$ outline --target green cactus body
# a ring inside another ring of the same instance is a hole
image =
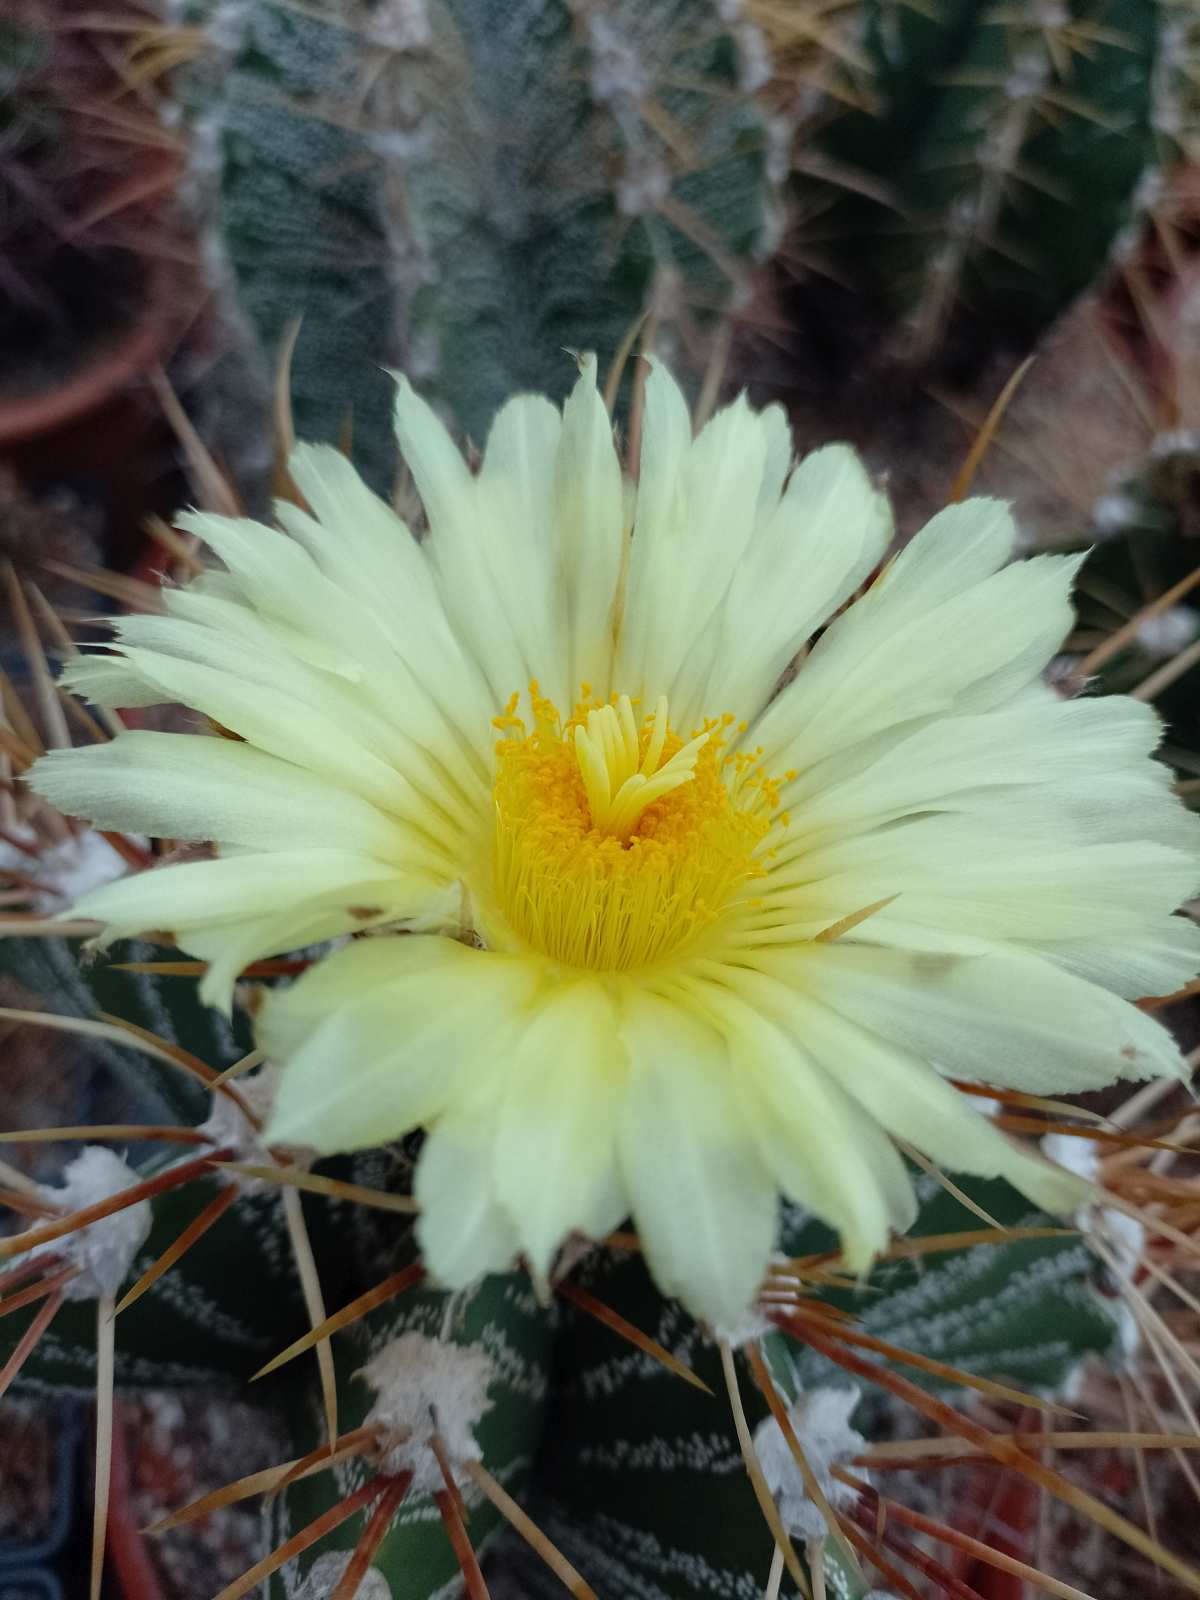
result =
[[[117,1319],[116,1384],[131,1390],[200,1386],[238,1392],[275,1351],[301,1335],[308,1328],[277,1195],[245,1196],[189,1252],[186,1258]],[[92,1394],[96,1379],[96,1307],[93,1301],[67,1301],[21,1373],[21,1387],[32,1392],[58,1390]],[[152,1230],[132,1269],[134,1276],[146,1271],[218,1191],[215,1182],[208,1179],[154,1201]],[[4,1332],[4,1348],[15,1342],[39,1307],[13,1314]],[[146,1176],[163,1169],[157,1161],[143,1169]]]
[[[868,288],[905,319],[896,352],[918,365],[930,361],[954,327],[1004,331],[1028,339],[1105,269],[1117,238],[1134,213],[1140,178],[1156,158],[1154,94],[1164,11],[1158,0],[1073,0],[1070,5],[939,0],[937,11],[872,0],[864,6],[864,46],[875,68],[874,107],[838,118],[825,137],[837,159],[888,186],[890,207],[850,194],[826,219],[858,285]]]
[[[414,1331],[484,1352],[492,1363],[491,1404],[476,1433],[485,1464],[508,1492],[521,1497],[538,1450],[553,1373],[556,1312],[538,1305],[526,1276],[490,1277],[469,1293],[452,1296],[430,1289],[416,1289],[380,1308],[335,1341],[342,1431],[360,1425],[371,1403],[370,1391],[356,1373],[373,1352],[405,1332]],[[394,1599],[452,1593],[461,1574],[432,1500],[428,1494],[407,1497],[373,1562],[388,1580]],[[264,1509],[267,1538],[272,1548],[366,1481],[373,1469],[358,1457],[331,1472],[305,1479],[271,1501]],[[270,1585],[270,1597],[291,1595],[299,1576],[330,1551],[352,1549],[361,1529],[361,1519],[353,1519]],[[319,1394],[309,1384],[302,1405],[289,1420],[306,1450],[320,1443],[322,1424]],[[502,1525],[498,1511],[476,1495],[468,1495],[468,1531],[476,1550]]]
[[[226,289],[226,311],[260,391],[265,391],[286,334],[297,318],[302,324],[291,367],[291,397],[297,431],[306,438],[335,439],[351,428],[357,462],[377,486],[389,480],[392,468],[390,425],[391,384],[384,369],[396,355],[389,270],[379,219],[377,173],[356,129],[344,125],[359,63],[353,34],[345,27],[339,5],[298,6],[269,0],[244,6],[239,0],[195,0],[185,19],[204,30],[209,49],[182,78],[182,103],[191,126],[193,195],[208,236],[210,267]]]
[[[200,0],[193,15],[209,34],[213,54],[193,70],[184,95],[194,130],[196,176],[214,239],[232,274],[235,301],[266,352],[275,352],[293,318],[303,317],[291,381],[297,431],[308,438],[335,439],[352,411],[354,453],[376,484],[390,476],[388,362],[401,361],[477,441],[506,395],[528,387],[563,396],[573,375],[562,346],[595,349],[605,364],[647,307],[684,354],[703,345],[703,328],[743,287],[748,266],[772,240],[771,128],[745,77],[756,70],[713,2],[616,0],[586,8],[558,0],[449,0],[363,6],[335,0],[317,8]]]
[[[431,37],[423,59],[397,60],[375,99],[381,138],[408,113],[414,123],[414,157],[389,174],[389,218],[403,225],[426,266],[410,302],[410,357],[469,433],[479,439],[500,402],[516,388],[563,396],[573,376],[562,345],[596,350],[607,362],[641,311],[652,304],[677,339],[730,300],[768,237],[767,128],[754,100],[739,87],[737,45],[713,6],[660,0],[648,6],[617,0],[593,8],[539,0],[456,0],[429,11]]]
[[[750,1599],[763,1593],[772,1545],[742,1466],[717,1351],[680,1309],[657,1294],[640,1260],[599,1251],[581,1267],[579,1279],[604,1301],[690,1363],[713,1391],[712,1398],[687,1385],[572,1307],[566,1307],[557,1350],[558,1376],[534,1486],[534,1514],[603,1593],[640,1595],[646,1600],[719,1595]],[[1085,1353],[1110,1351],[1116,1334],[1107,1306],[1090,1286],[1092,1262],[1077,1237],[988,1245],[877,1267],[859,1293],[827,1297],[858,1314],[863,1331],[983,1377],[1004,1378],[1032,1388],[1058,1388]],[[855,1388],[857,1380],[777,1331],[762,1341],[773,1376],[785,1395],[821,1385]],[[929,1179],[913,1236],[963,1231],[978,1224],[960,1204]],[[1007,1185],[963,1179],[966,1192],[1005,1225],[1046,1225]],[[783,1249],[807,1255],[831,1247],[828,1230],[788,1208]],[[767,1411],[741,1359],[738,1379],[752,1427]],[[871,1412],[872,1390],[864,1392],[862,1415]],[[905,1376],[923,1381],[912,1368],[897,1367]]]
[[[1120,481],[1096,505],[1087,538],[1092,547],[1080,577],[1079,628],[1094,640],[1115,632],[1152,599],[1168,592],[1194,572],[1199,524],[1196,512],[1197,485],[1200,481],[1200,439],[1192,432],[1160,434],[1140,468]],[[1190,649],[1200,631],[1193,593],[1164,615],[1148,620],[1100,671],[1106,692],[1129,693]],[[1152,695],[1153,702],[1167,725],[1161,755],[1186,782],[1200,776],[1200,668],[1192,652]],[[1189,788],[1189,805],[1198,803]]]
[[[770,1560],[770,1541],[742,1468],[716,1348],[678,1306],[654,1289],[639,1255],[599,1249],[581,1262],[574,1280],[691,1365],[713,1393],[693,1388],[570,1303],[539,1304],[524,1273],[492,1278],[457,1297],[421,1285],[394,1297],[333,1340],[342,1433],[362,1423],[372,1395],[355,1374],[378,1349],[408,1330],[484,1351],[493,1365],[489,1408],[477,1431],[485,1463],[600,1591],[645,1596],[758,1595]],[[861,1293],[829,1297],[860,1317],[865,1331],[975,1373],[1054,1390],[1086,1354],[1111,1350],[1117,1337],[1109,1307],[1091,1286],[1095,1263],[1074,1236],[981,1246],[878,1267]],[[208,1234],[117,1322],[117,1382],[131,1388],[239,1384],[308,1328],[279,1195],[244,1192]],[[410,1223],[389,1212],[310,1195],[303,1207],[327,1306],[335,1309],[415,1259]],[[425,1494],[406,1503],[375,1558],[396,1600],[427,1600],[455,1581],[455,1563],[433,1503]],[[95,1307],[88,1302],[64,1306],[21,1375],[27,1388],[86,1390],[95,1380]],[[314,1359],[304,1354],[251,1391],[284,1422],[298,1456],[321,1442],[324,1415]],[[366,1481],[369,1466],[358,1458],[293,1485],[266,1507],[267,1534],[274,1546]],[[851,1387],[855,1380],[777,1332],[768,1332],[763,1347],[783,1396],[820,1385]],[[154,1226],[131,1271],[143,1272],[216,1193],[214,1180],[202,1180],[154,1201]],[[379,1150],[321,1165],[324,1171],[374,1189],[407,1192],[413,1164],[405,1150]],[[169,996],[192,985],[158,977],[127,983],[122,995],[139,1023],[166,1028],[191,1016]],[[924,1180],[916,1235],[971,1230],[978,1220],[931,1180]],[[1006,1226],[1043,1223],[1007,1185],[964,1180],[967,1193]],[[363,1523],[354,1517],[272,1581],[271,1596],[290,1595],[320,1555],[352,1548]],[[806,1255],[831,1246],[828,1230],[788,1208],[783,1250]],[[827,1550],[827,1586],[848,1600],[866,1590],[833,1544]],[[475,1497],[467,1520],[476,1546],[498,1531],[498,1513]],[[553,1592],[555,1582],[528,1556],[509,1549],[533,1595]],[[27,1327],[33,1307],[0,1323],[1,1355]],[[742,1367],[741,1386],[752,1424],[765,1416],[765,1405]],[[167,1068],[141,1057],[137,1071],[174,1082]],[[161,1156],[143,1170],[163,1170]]]
[[[741,1461],[717,1349],[680,1307],[658,1294],[638,1256],[598,1249],[584,1260],[573,1279],[691,1366],[713,1393],[698,1391],[569,1302],[541,1312],[524,1277],[490,1278],[466,1298],[413,1292],[334,1340],[338,1370],[345,1376],[400,1331],[449,1329],[452,1340],[477,1342],[497,1359],[496,1404],[479,1430],[486,1464],[511,1490],[527,1479],[531,1514],[599,1592],[661,1600],[718,1595],[753,1600],[763,1593],[772,1546]],[[979,1375],[1056,1391],[1084,1356],[1112,1351],[1117,1331],[1108,1305],[1092,1286],[1095,1263],[1077,1236],[974,1247],[878,1268],[859,1294],[828,1296],[857,1314],[866,1332]],[[428,1497],[412,1503],[389,1534],[376,1563],[392,1585],[394,1600],[425,1600],[455,1575]],[[286,1492],[268,1511],[269,1538],[276,1545],[366,1480],[366,1469],[357,1463],[338,1474],[312,1478]],[[763,1347],[780,1390],[787,1396],[821,1385],[854,1388],[858,1381],[778,1332],[767,1332]],[[943,1234],[977,1227],[977,1219],[929,1179],[915,1235]],[[963,1180],[970,1197],[1010,1227],[1047,1225],[1005,1184]],[[829,1231],[789,1209],[784,1250],[805,1255],[831,1246]],[[556,1596],[558,1582],[505,1534],[505,1543],[531,1596]],[[868,1588],[832,1545],[827,1553],[829,1592],[854,1600]],[[360,1423],[369,1399],[361,1385],[344,1384],[343,1427]],[[740,1384],[752,1427],[768,1412],[740,1358]],[[301,1442],[306,1449],[319,1440],[320,1399],[310,1387]],[[476,1543],[497,1525],[486,1503],[470,1519]],[[351,1549],[362,1523],[351,1521],[334,1544]],[[376,1280],[390,1268],[382,1258],[371,1269]],[[873,1391],[867,1388],[861,1409],[871,1412]],[[291,1594],[281,1577],[272,1595]],[[323,1542],[302,1565],[331,1548]]]
[[[83,953],[80,939],[0,939],[0,974],[16,980],[24,990],[52,1001],[48,1009],[65,1016],[94,1020],[106,1015],[135,1023],[165,1039],[180,1044],[218,1071],[230,1065],[251,1049],[247,1019],[238,1012],[231,1021],[199,1002],[195,983],[184,978],[167,978],[118,970],[122,963],[166,959],[182,953],[129,940],[117,944],[103,957],[93,960]],[[80,1049],[90,1066],[110,1072],[138,1105],[140,1115],[148,1122],[198,1122],[208,1114],[209,1096],[200,1084],[183,1071],[171,1074],[134,1047],[127,1048],[109,1040],[91,1038]]]

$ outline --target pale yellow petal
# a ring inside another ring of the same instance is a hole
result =
[[[446,808],[457,802],[452,792],[439,791],[435,799],[419,790],[403,770],[382,757],[362,726],[362,716],[351,706],[332,703],[327,685],[316,710],[297,697],[302,681],[297,668],[295,690],[242,675],[253,672],[253,662],[230,660],[233,670],[130,647],[127,657],[146,681],[158,684],[160,702],[176,701],[206,713],[214,721],[269,754],[302,766],[404,821],[445,857],[448,870],[461,849],[464,830],[474,820],[458,799],[459,816],[446,816]],[[213,659],[229,657],[217,646]]]
[[[299,446],[290,461],[289,468],[319,521],[283,501],[276,508],[283,526],[305,545],[320,567],[373,616],[386,641],[386,651],[372,652],[372,675],[396,714],[408,722],[426,702],[433,704],[455,730],[456,740],[490,770],[494,696],[447,617],[427,554],[392,508],[369,490],[346,458],[332,446]],[[355,650],[361,650],[361,629],[354,638]],[[393,689],[387,678],[399,678]],[[387,654],[395,659],[389,670]]]
[[[485,1274],[505,1272],[513,1267],[520,1248],[519,1236],[506,1209],[500,1203],[495,1180],[496,1101],[477,1106],[456,1106],[435,1124],[424,1143],[417,1169],[414,1192],[421,1208],[416,1227],[417,1238],[425,1265],[436,1283],[450,1290],[465,1289]]]
[[[237,977],[254,962],[317,946],[353,930],[358,933],[389,914],[381,909],[376,916],[365,916],[365,907],[349,913],[343,906],[312,905],[302,902],[265,916],[244,916],[239,920],[190,928],[180,936],[181,948],[208,964],[196,990],[201,1002],[231,1015]]]
[[[947,1073],[1037,1093],[1081,1092],[1123,1079],[1190,1074],[1171,1035],[1157,1022],[1125,1001],[1017,948],[976,957],[913,954],[841,942],[757,954],[754,965],[928,1061]]]
[[[717,625],[697,638],[680,677],[686,727],[716,710],[751,719],[761,710],[799,647],[854,593],[882,558],[891,538],[892,524],[887,498],[874,488],[856,454],[845,445],[833,445],[812,453],[797,466],[783,499],[755,533],[722,605]]]
[[[939,1164],[948,1173],[965,1173],[987,1178],[1005,1178],[1041,1208],[1053,1214],[1067,1214],[1088,1200],[1092,1190],[1080,1178],[1044,1159],[1035,1148],[1014,1142],[997,1129],[968,1096],[953,1088],[931,1067],[910,1053],[813,1001],[803,1000],[796,1010],[795,1027],[817,1059],[879,1124]]]
[[[777,1194],[747,1123],[732,1062],[722,1036],[667,1000],[630,990],[622,1020],[622,1038],[630,1058],[629,1085],[621,1108],[618,1138],[619,1164],[645,1254],[660,1290],[679,1297],[695,1315],[715,1326],[734,1326],[752,1302],[764,1273],[777,1228]]]
[[[1131,1000],[1174,994],[1200,975],[1200,928],[1187,917],[1179,914],[1118,940],[1059,941],[1056,945],[1035,947],[1034,952],[1080,977]]]
[[[713,416],[675,468],[678,484],[673,495],[665,491],[658,478],[669,469],[677,441],[673,432],[664,444],[670,454],[655,472],[654,455],[663,447],[652,430],[643,437],[642,471],[651,473],[650,483],[639,487],[638,509],[631,546],[628,583],[617,655],[616,679],[625,691],[652,699],[660,692],[680,701],[681,727],[690,732],[691,707],[681,673],[692,646],[713,621],[754,530],[756,509],[772,431],[742,398]]]
[[[1163,920],[1193,891],[1197,871],[1188,852],[1137,840],[1080,845],[1068,837],[1039,839],[1032,833],[985,826],[970,815],[925,816],[798,855],[772,872],[753,916],[754,926],[791,927],[798,938],[812,937],[853,910],[895,897],[871,919],[870,940],[901,944],[911,932],[926,928],[948,935],[962,933],[978,939],[1029,942],[1134,936],[1149,922]]]
[[[480,477],[473,477],[440,421],[402,378],[397,391],[396,419],[401,446],[423,502],[430,525],[426,548],[447,615],[486,683],[496,712],[534,677],[544,682],[545,692],[565,696],[562,597],[551,549],[554,463],[562,423],[557,412],[543,397],[519,396],[507,403],[493,425]]]
[[[523,679],[508,682],[508,694],[535,678],[559,705],[571,704],[572,688],[567,676],[568,654],[566,602],[560,558],[556,476],[562,421],[559,411],[543,396],[521,395],[507,402],[497,414],[490,430],[478,480],[478,519],[464,552],[465,560],[488,573],[492,622],[504,617],[525,668]],[[460,634],[471,639],[480,625],[477,615],[466,616],[465,595],[462,609],[455,613]]]
[[[618,1179],[615,1148],[616,1116],[626,1077],[626,1055],[619,1039],[614,1004],[601,983],[585,980],[566,983],[547,994],[523,1033],[507,1067],[495,1143],[496,1189],[535,1272],[544,1277],[559,1246],[573,1231],[597,1238],[616,1227],[630,1208]]]
[[[777,512],[785,483],[794,463],[794,445],[791,425],[784,407],[776,402],[765,407],[758,415],[765,439],[766,451],[755,516],[756,528],[761,530],[771,521]]]
[[[130,661],[120,655],[85,651],[65,662],[58,681],[77,696],[94,704],[115,710],[149,707],[163,703],[164,695],[160,685],[145,678]]]
[[[585,681],[604,697],[615,687],[612,682],[613,612],[625,541],[623,491],[620,466],[613,441],[611,421],[596,387],[596,357],[587,355],[581,364],[581,375],[565,405],[555,478],[559,549],[563,570],[570,654],[568,682],[573,697]]]
[[[191,841],[216,841],[261,849],[336,848],[399,863],[406,858],[406,833],[397,823],[345,788],[245,744],[212,737],[131,730],[102,745],[48,753],[30,770],[29,783],[66,815],[85,817],[98,826]]]
[[[366,903],[354,898],[367,890],[399,900],[412,892],[413,882],[381,861],[329,848],[237,854],[228,858],[169,864],[132,875],[91,891],[75,904],[77,913],[120,927],[123,935],[151,928],[198,926],[227,919],[234,914],[255,914],[300,900],[345,896],[352,904]]]
[[[872,1114],[857,1105],[839,1084],[840,1072],[829,1073],[811,1056],[802,1029],[791,1029],[794,1003],[779,989],[769,996],[761,979],[744,979],[745,999],[727,984],[695,984],[690,993],[726,1034],[742,1101],[751,1120],[764,1162],[781,1191],[831,1226],[839,1234],[842,1251],[851,1271],[864,1271],[892,1234],[906,1230],[915,1218],[915,1197],[902,1160]],[[761,1007],[765,999],[784,1001],[773,1018]]]
[[[395,1139],[452,1106],[458,1095],[469,1095],[480,1075],[502,1063],[538,981],[532,965],[467,947],[447,937],[417,935],[368,937],[331,954],[288,988],[269,993],[256,1024],[257,1038],[270,1057],[286,1066],[269,1128],[274,1137],[332,1153]]]
[[[1071,625],[1070,587],[1080,559],[1042,555],[959,586],[965,574],[992,567],[999,543],[1011,540],[1011,518],[988,501],[972,515],[970,502],[937,518],[889,567],[866,594],[829,626],[797,673],[751,733],[753,743],[764,745],[768,760],[786,767],[804,769],[832,753],[919,718],[998,706],[1035,682]],[[914,581],[913,572],[925,573],[930,550],[944,552],[947,580]],[[959,541],[984,557],[969,563],[955,547]],[[915,547],[927,560],[913,561]]]
[[[998,816],[1026,789],[1036,799],[1049,784],[1071,784],[1081,794],[1119,773],[1131,774],[1149,791],[1164,785],[1164,772],[1147,759],[1161,737],[1161,725],[1151,709],[1127,699],[1115,697],[1101,700],[1025,700],[985,714],[932,718],[864,742],[801,770],[783,788],[783,798],[791,813],[790,827],[776,842],[776,860],[781,862],[822,842],[877,827],[914,813],[949,810],[978,812],[994,793]],[[1061,803],[1045,808],[1053,816],[1061,810]]]

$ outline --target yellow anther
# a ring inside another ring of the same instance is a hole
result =
[[[751,786],[757,774],[753,757],[737,758],[727,780],[721,735],[733,718],[710,719],[686,744],[671,730],[665,696],[639,726],[632,698],[616,694],[603,706],[589,699],[586,685],[574,716],[563,724],[556,709],[531,687],[535,716],[532,734],[513,716],[513,729],[497,743],[495,889],[498,911],[517,938],[566,964],[593,969],[627,969],[651,964],[699,935],[721,912],[740,883],[763,874],[758,850],[771,824],[771,799]]]
[[[709,739],[710,730],[703,733],[662,762],[668,731],[667,700],[660,696],[652,723],[643,735],[639,734],[630,697],[620,694],[613,704],[589,709],[574,731],[574,747],[593,825],[599,832],[628,841],[646,809],[682,784],[692,781],[699,751]]]

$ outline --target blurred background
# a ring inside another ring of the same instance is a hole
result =
[[[1192,0],[375,0],[6,0],[0,33],[0,745],[46,698],[36,665],[118,606],[153,606],[157,583],[195,564],[168,518],[184,502],[261,514],[287,485],[285,455],[292,434],[340,443],[383,494],[396,488],[388,368],[402,368],[476,445],[503,397],[524,387],[564,396],[578,350],[598,351],[619,429],[636,434],[638,351],[664,355],[705,413],[739,386],[788,409],[800,448],[849,438],[891,489],[905,534],[965,483],[1014,501],[1024,548],[1092,548],[1061,673],[1153,700],[1168,721],[1166,754],[1185,798],[1200,792],[1200,613],[1189,600],[1200,557],[1200,10]],[[133,1534],[155,1510],[278,1454],[233,1404],[151,1397],[125,1406],[113,1538],[113,1595],[189,1600],[253,1559],[255,1518],[232,1512],[147,1557]],[[21,1401],[0,1412],[0,1597],[27,1600],[80,1592],[78,1411]],[[0,1091],[2,1125],[83,1121],[66,1039],[9,1027]],[[1059,1561],[1090,1593],[1127,1596],[1141,1576],[1098,1537]],[[1175,1463],[1157,1465],[1154,1499],[1178,1549],[1194,1552],[1194,1503]],[[1122,1505],[1136,1493],[1128,1465],[1092,1452],[1091,1486]],[[9,856],[6,904],[27,888]],[[42,1004],[2,979],[4,1004]]]

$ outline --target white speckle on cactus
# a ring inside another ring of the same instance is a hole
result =
[[[766,174],[769,181],[775,184],[783,184],[791,170],[794,139],[794,126],[788,117],[777,115],[766,119]],[[763,249],[772,253],[781,239],[764,242]],[[776,226],[782,236],[784,226],[781,208],[781,214]]]
[[[1003,90],[1006,97],[1012,101],[1028,100],[1038,95],[1046,85],[1049,73],[1047,57],[1040,48],[1024,52],[1015,62],[1013,68],[1005,80]]]
[[[644,151],[639,151],[631,156],[614,186],[618,207],[623,215],[635,216],[655,212],[669,195],[671,182],[669,172],[663,164]]]
[[[1166,184],[1162,169],[1158,166],[1148,166],[1144,172],[1133,187],[1133,197],[1129,202],[1134,211],[1148,211],[1162,199]]]
[[[330,1600],[352,1557],[351,1552],[330,1552],[320,1556],[314,1563],[301,1586],[296,1592],[295,1600]],[[392,1600],[392,1589],[383,1575],[377,1568],[372,1567],[364,1575],[356,1591],[356,1600]]]
[[[428,329],[415,329],[410,336],[406,369],[412,378],[433,378],[440,369],[439,345],[435,337]]]
[[[989,1096],[972,1096],[973,1105],[978,1114],[989,1119],[1004,1113],[1004,1105],[1000,1100]]]
[[[237,51],[241,45],[249,8],[247,0],[225,0],[224,4],[219,4],[214,11],[207,27],[207,36],[212,46],[222,54],[230,55]]]
[[[589,24],[589,41],[591,56],[590,82],[593,95],[603,104],[623,100],[639,101],[649,93],[652,86],[650,77],[635,50],[609,17],[598,11],[593,14]]]
[[[410,130],[392,129],[369,130],[362,135],[363,145],[382,161],[405,166],[429,156],[432,151],[432,131],[423,125]]]
[[[1121,1283],[1128,1283],[1132,1281],[1140,1264],[1145,1246],[1146,1232],[1144,1225],[1136,1218],[1110,1208],[1104,1208],[1102,1215],[1107,1245],[1112,1266]]]
[[[1125,532],[1140,517],[1140,509],[1135,499],[1123,489],[1117,489],[1101,497],[1094,506],[1091,521],[1091,531],[1097,538],[1110,538]]]
[[[6,840],[0,840],[0,867],[22,872],[30,876],[34,860],[16,845]],[[18,824],[10,830],[14,838],[36,849],[39,844],[39,836],[34,829]]]
[[[490,1359],[482,1350],[449,1344],[411,1331],[388,1343],[357,1373],[375,1390],[376,1399],[364,1422],[376,1431],[381,1469],[388,1474],[413,1473],[412,1492],[429,1493],[444,1488],[444,1478],[429,1441],[437,1433],[457,1482],[471,1482],[457,1470],[462,1462],[481,1460],[481,1451],[474,1437],[474,1429],[491,1404],[487,1391],[494,1371]]]
[[[190,130],[189,166],[188,183],[193,193],[198,185],[217,179],[221,173],[223,160],[222,139],[222,125],[216,115],[195,118]],[[209,235],[202,240],[202,253],[205,265],[209,272],[219,263],[224,271],[224,250],[219,238]]]
[[[1143,621],[1137,628],[1137,641],[1152,656],[1163,659],[1172,657],[1194,640],[1200,630],[1200,617],[1192,607],[1176,606]]]
[[[950,208],[947,220],[947,233],[951,239],[969,238],[975,233],[979,219],[979,210],[978,203],[974,196],[967,195],[956,199]],[[958,258],[951,252],[949,266],[956,266]]]
[[[1107,1269],[1111,1285],[1109,1292],[1117,1302],[1110,1309],[1117,1326],[1120,1346],[1127,1361],[1135,1355],[1140,1343],[1140,1330],[1137,1318],[1127,1303],[1124,1291],[1133,1281],[1144,1252],[1146,1230],[1137,1219],[1111,1207],[1094,1204],[1081,1207],[1073,1219],[1084,1239],[1090,1242]],[[1094,1141],[1059,1135],[1046,1135],[1041,1141],[1042,1151],[1047,1157],[1090,1181],[1095,1181],[1099,1170],[1099,1153]]]
[[[373,43],[389,51],[400,52],[416,51],[428,48],[432,41],[432,29],[423,0],[384,0],[383,4],[372,10],[365,36]]]
[[[754,95],[772,80],[772,66],[766,41],[761,28],[748,21],[737,23],[734,34],[738,50],[738,85],[744,94]]]
[[[1050,1133],[1041,1139],[1042,1153],[1050,1160],[1090,1182],[1094,1182],[1098,1172],[1099,1158],[1095,1142],[1088,1139]]]
[[[68,1300],[87,1300],[115,1294],[128,1275],[133,1261],[149,1234],[152,1218],[149,1202],[140,1201],[72,1233],[35,1247],[29,1255],[53,1257],[78,1269],[63,1291]],[[140,1182],[137,1174],[114,1152],[102,1146],[86,1146],[66,1165],[61,1186],[40,1185],[43,1196],[63,1213],[71,1213],[118,1195]]]
[[[1072,19],[1066,7],[1058,0],[1035,0],[1033,11],[1033,19],[1037,27],[1048,30],[1060,30],[1068,27]]]
[[[1177,454],[1190,454],[1200,449],[1200,433],[1193,430],[1179,429],[1165,432],[1156,436],[1151,445],[1151,456],[1157,460]]]
[[[831,1468],[842,1465],[865,1449],[865,1439],[849,1423],[860,1396],[856,1390],[821,1387],[800,1394],[787,1412],[806,1458],[823,1493],[835,1509],[855,1500],[857,1491],[833,1478]],[[787,1439],[773,1416],[762,1421],[754,1436],[755,1448],[766,1480],[787,1530],[807,1538],[821,1537],[827,1530],[821,1512],[809,1497]]]
[[[262,1141],[260,1132],[250,1123],[234,1095],[218,1092],[213,1095],[210,1115],[199,1127],[215,1147],[233,1149],[232,1159],[245,1163],[263,1166],[273,1165],[276,1159]],[[261,1124],[265,1124],[275,1096],[279,1069],[269,1065],[237,1082],[237,1094]],[[277,1186],[261,1179],[246,1177],[236,1173],[222,1172],[222,1179],[245,1193],[258,1193],[275,1190]],[[292,1165],[307,1169],[316,1157],[316,1152],[306,1148],[288,1146],[287,1152]]]

